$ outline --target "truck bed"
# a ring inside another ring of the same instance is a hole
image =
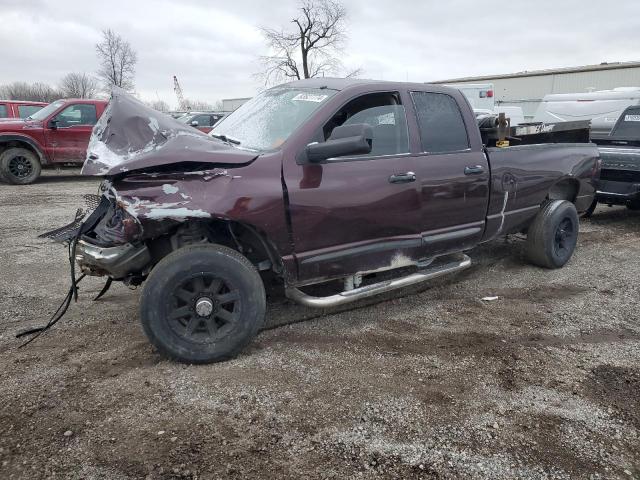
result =
[[[554,184],[565,182],[569,188],[575,188],[575,204],[579,213],[587,210],[593,198],[594,190],[590,183],[579,181],[592,177],[594,165],[599,154],[597,147],[593,144],[575,143],[563,143],[559,144],[542,144],[522,145],[503,148],[492,147],[485,149],[490,161],[492,176],[490,196],[487,214],[487,225],[483,242],[502,234],[513,233],[522,230],[536,214]]]

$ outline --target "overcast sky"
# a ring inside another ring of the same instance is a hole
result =
[[[127,39],[138,53],[136,90],[144,100],[163,99],[174,107],[176,103],[172,88],[172,76],[177,74],[186,97],[212,102],[224,98],[252,96],[262,85],[251,75],[259,71],[258,57],[267,50],[256,26],[287,27],[296,10],[296,0],[269,1],[247,0],[222,1],[190,0],[109,0],[105,1],[71,0],[0,0],[0,83],[19,81],[56,83],[67,72],[95,72],[97,65],[94,45],[99,41],[102,29],[111,28]],[[343,2],[348,10],[349,39],[343,61],[349,67],[362,67],[364,78],[395,80],[426,81],[458,77],[590,64],[604,62],[640,60],[640,0],[616,0],[606,3],[581,0],[516,0],[509,2],[485,2],[474,0],[351,0]]]

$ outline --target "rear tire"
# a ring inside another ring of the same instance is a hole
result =
[[[173,252],[160,261],[153,269],[145,283],[141,299],[140,312],[143,328],[150,341],[163,355],[184,363],[206,363],[217,362],[233,358],[249,343],[264,323],[266,304],[264,285],[256,269],[243,255],[232,249],[217,245],[190,245]]]
[[[6,182],[16,185],[24,185],[33,183],[40,176],[41,170],[41,164],[35,153],[30,150],[23,148],[9,148],[0,155],[0,175]]]
[[[571,257],[576,246],[579,228],[579,220],[575,207],[571,202],[564,200],[554,200],[545,204],[538,213],[528,231],[526,250],[527,256],[530,262],[541,267],[553,269],[563,267]]]

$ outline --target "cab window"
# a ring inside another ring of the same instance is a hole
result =
[[[8,116],[8,112],[7,105],[5,104],[0,104],[0,118],[7,118]]]
[[[202,114],[204,115],[197,115],[192,119],[192,123],[194,121],[198,122],[198,126],[201,127],[207,127],[212,126],[211,120],[211,116],[207,114]]]
[[[416,111],[423,151],[431,153],[444,153],[465,150],[469,148],[469,143],[465,126],[462,115],[454,98],[446,94],[426,92],[412,92],[411,94]]]
[[[43,108],[43,106],[33,105],[18,105],[18,113],[20,118],[26,118],[31,116]]]
[[[368,157],[403,154],[409,152],[408,134],[405,111],[397,92],[383,92],[361,96],[351,101],[337,112],[324,127],[323,131],[325,140],[329,139],[334,128],[344,125],[367,124],[371,126],[373,131],[372,148],[370,153],[355,157]]]
[[[78,125],[94,125],[97,121],[96,106],[89,104],[77,104],[73,105],[70,105],[57,115],[55,119],[58,121],[58,128],[72,127]]]

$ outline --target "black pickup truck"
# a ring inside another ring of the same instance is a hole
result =
[[[640,210],[640,106],[627,107],[608,136],[593,136],[592,141],[598,145],[602,162],[600,178],[597,183],[596,199],[590,210],[592,212],[597,202],[612,205],[625,205],[632,210]]]

